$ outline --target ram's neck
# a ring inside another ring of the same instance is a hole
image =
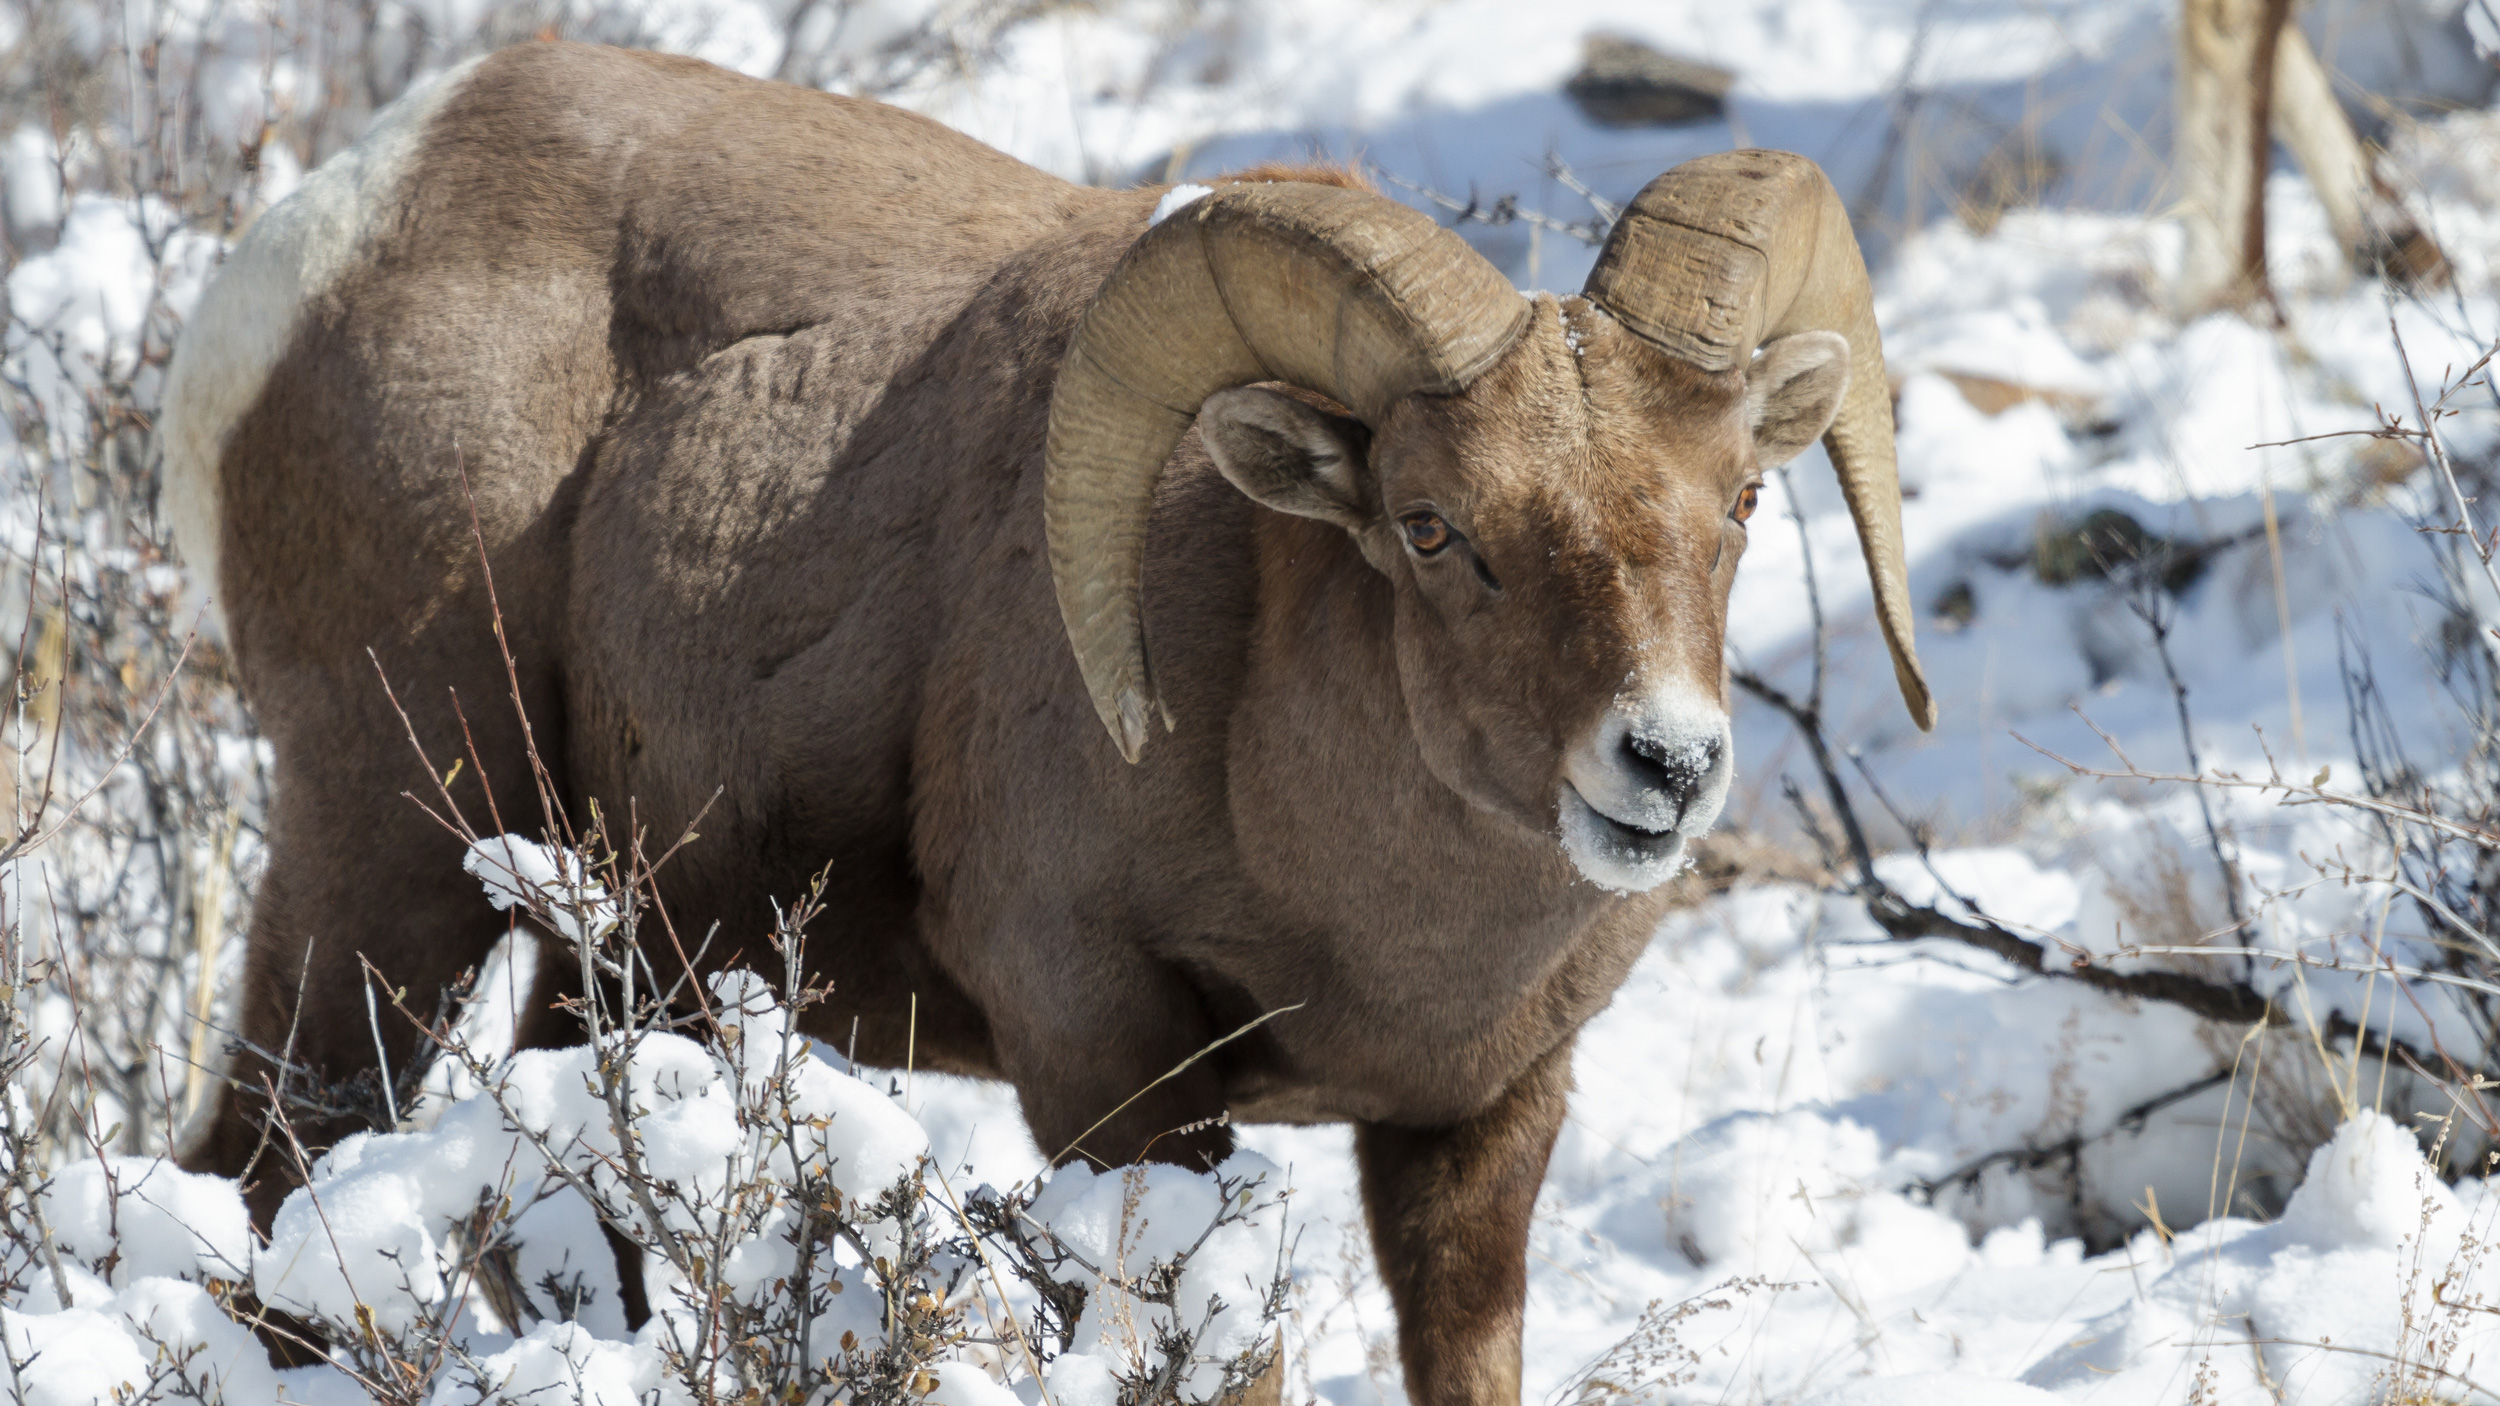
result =
[[[1275,1090],[1248,1076],[1235,1094],[1254,1110],[1268,1094],[1281,1099],[1267,1116],[1388,1117],[1415,1122],[1466,1116],[1592,1013],[1616,988],[1656,920],[1643,899],[1624,900],[1578,880],[1556,839],[1471,805],[1431,773],[1417,744],[1396,669],[1391,588],[1340,530],[1263,511],[1250,529],[1257,591],[1226,747],[1233,843],[1254,893],[1255,923],[1271,941],[1224,955],[1249,1010],[1297,1009],[1271,1036],[1280,1049]]]

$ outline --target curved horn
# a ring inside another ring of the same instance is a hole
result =
[[[1711,373],[1743,369],[1764,340],[1807,330],[1836,331],[1849,342],[1853,358],[1842,406],[1823,437],[1859,535],[1901,694],[1919,728],[1933,729],[1937,710],[1916,655],[1900,520],[1900,496],[1888,382],[1867,276],[1845,209],[1820,168],[1802,156],[1766,149],[1703,156],[1650,181],[1618,220],[1586,284],[1585,295],[1639,337],[1670,355]]]
[[[1202,198],[1148,230],[1115,266],[1088,308],[1064,359],[1051,404],[1045,465],[1045,512],[1051,567],[1064,622],[1098,713],[1129,762],[1138,759],[1150,705],[1172,726],[1152,683],[1142,630],[1141,595],[1144,537],[1158,475],[1206,397],[1219,390],[1260,381],[1283,381],[1327,395],[1375,427],[1407,393],[1460,391],[1508,348],[1528,318],[1528,304],[1487,261],[1429,217],[1375,194],[1330,186],[1286,182],[1236,185]]]

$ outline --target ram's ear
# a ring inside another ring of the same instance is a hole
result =
[[[1827,430],[1837,412],[1850,378],[1850,348],[1845,338],[1829,330],[1797,333],[1768,343],[1747,371],[1747,420],[1756,442],[1757,466],[1765,470],[1787,463]]]
[[[1223,476],[1247,496],[1271,508],[1358,530],[1375,516],[1369,505],[1367,457],[1369,430],[1359,420],[1321,408],[1291,394],[1259,387],[1242,387],[1218,392],[1202,402],[1197,421],[1205,447]]]

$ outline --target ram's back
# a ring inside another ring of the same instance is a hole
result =
[[[282,823],[356,832],[423,783],[374,664],[391,680],[439,774],[473,741],[507,811],[526,799],[527,767],[492,622],[499,611],[536,742],[569,799],[634,800],[651,820],[731,786],[714,824],[743,819],[806,850],[867,824],[899,845],[911,713],[977,560],[1006,553],[1017,581],[1038,566],[980,529],[939,540],[940,524],[969,505],[1038,539],[1039,507],[1020,508],[1037,461],[1054,360],[1093,286],[1154,199],[1070,186],[928,120],[886,106],[746,79],[694,61],[556,42],[505,49],[404,100],[249,231],[197,309],[170,374],[164,440],[170,501],[195,583],[213,592],[249,694],[278,749]],[[793,769],[859,784],[829,828],[772,812]],[[778,879],[748,873],[719,883],[750,893]],[[839,736],[791,737],[830,717]]]
[[[167,473],[187,557],[229,615],[270,592],[259,566],[368,546],[379,562],[422,561],[428,592],[475,557],[460,481],[464,471],[495,548],[526,532],[621,405],[744,337],[839,321],[863,351],[913,336],[914,324],[963,302],[1000,258],[1054,223],[1083,193],[940,126],[895,109],[742,78],[690,60],[556,43],[518,45],[455,72],[386,111],[359,146],[327,163],[249,232],[195,314],[173,370],[166,413]],[[254,559],[228,580],[228,549],[241,545]]]

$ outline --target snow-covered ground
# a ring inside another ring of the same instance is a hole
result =
[[[1375,0],[1213,0],[1193,6],[1117,0],[1047,12],[975,62],[915,78],[901,99],[1041,165],[1080,179],[1178,181],[1277,156],[1360,155],[1398,182],[1584,220],[1590,207],[1539,164],[1549,154],[1615,201],[1685,157],[1755,143],[1812,155],[1863,208],[1899,405],[1906,534],[1940,729],[1909,728],[1869,621],[1856,541],[1818,450],[1768,491],[1731,609],[1734,659],[1793,690],[1810,671],[1809,550],[1831,626],[1830,731],[1944,849],[1881,862],[1912,900],[1968,901],[2057,952],[2142,970],[2127,945],[2188,943],[2249,909],[2248,944],[2363,968],[2228,963],[2310,1028],[2331,1016],[2471,1057],[2482,1035],[2457,1007],[2396,992],[2370,963],[2420,926],[2386,886],[2318,882],[2322,860],[2383,867],[2381,839],[2339,811],[2216,794],[2242,888],[2226,897],[2192,792],[2074,777],[2039,749],[2102,766],[2184,769],[2178,704],[2147,622],[2094,573],[2051,585],[2036,567],[2041,540],[2098,509],[2208,551],[2162,609],[2206,768],[2357,778],[2347,674],[2365,656],[2412,764],[2438,774],[2468,745],[2433,663],[2441,615],[2423,595],[2438,485],[2352,431],[2414,406],[2400,343],[2428,388],[2500,338],[2500,112],[2453,0],[2332,0],[2304,11],[2321,52],[2359,91],[2453,112],[2388,125],[2389,173],[2458,268],[2454,289],[2413,299],[2345,273],[2303,177],[2279,168],[2268,186],[2270,259],[2289,325],[2279,333],[2226,313],[2180,323],[2163,300],[2181,245],[2165,175],[2171,0]],[[1890,941],[1855,901],[1756,873],[1668,920],[1619,997],[1580,1040],[1574,1113],[1556,1153],[1531,1244],[1527,1399],[1602,1399],[1628,1339],[1659,1343],[1647,1392],[1690,1401],[2166,1403],[2500,1398],[2500,1269],[2489,1261],[2500,1186],[2439,1180],[2423,1146],[2465,1136],[2430,1086],[2323,1038],[2252,1033],[2016,971],[1970,947]],[[232,1364],[227,1400],[336,1400],[344,1379],[314,1368],[271,1377],[189,1281],[254,1279],[270,1297],[327,1242],[282,1217],[279,1250],[252,1248],[229,1191],[131,1168],[163,1209],[122,1213],[123,1263],[64,1310],[47,1284],[0,1313],[29,1400],[90,1401],[147,1368],[141,1322]],[[1371,1269],[1345,1130],[1253,1128],[1243,1141],[1290,1181],[1299,1233],[1284,1327],[1294,1400],[1400,1402],[1391,1309]],[[50,140],[30,127],[6,146],[9,215],[60,231],[9,276],[12,310],[101,360],[136,335],[154,273],[127,203],[98,196],[44,208]],[[422,1260],[476,1197],[447,1167],[497,1167],[493,1119],[472,1104],[332,1164],[331,1193],[358,1197],[376,1245]],[[1587,33],[1621,32],[1736,71],[1727,120],[1671,129],[1599,129],[1560,95]],[[957,1079],[868,1077],[917,1121],[949,1177],[1006,1186],[1043,1170],[1008,1091]],[[635,33],[760,74],[782,63],[779,0],[663,1],[579,11],[582,32]],[[567,1394],[622,1401],[654,1380],[595,1313],[517,1345],[474,1321],[475,1349]],[[1782,779],[1818,783],[1785,719],[1746,703],[1729,825],[1801,849]],[[1594,250],[1518,223],[1466,232],[1524,287],[1576,288]],[[2032,203],[1977,214],[1950,199],[2012,148],[2049,154]],[[68,1249],[108,1254],[103,1173],[68,1169],[53,1191]],[[524,1257],[596,1268],[604,1243],[560,1198],[538,1213]],[[2499,400],[2471,387],[2444,431],[2460,454],[2500,448]],[[227,121],[243,122],[275,61],[242,45]],[[186,304],[212,246],[185,234],[167,300]],[[916,10],[833,7],[867,44]],[[482,13],[427,6],[435,35],[474,31]],[[845,1077],[834,1117],[884,1123]],[[1997,410],[1972,377],[2041,394]],[[976,1384],[950,1379],[935,1400],[978,1401]],[[1095,1401],[1072,1375],[1054,1400]]]

